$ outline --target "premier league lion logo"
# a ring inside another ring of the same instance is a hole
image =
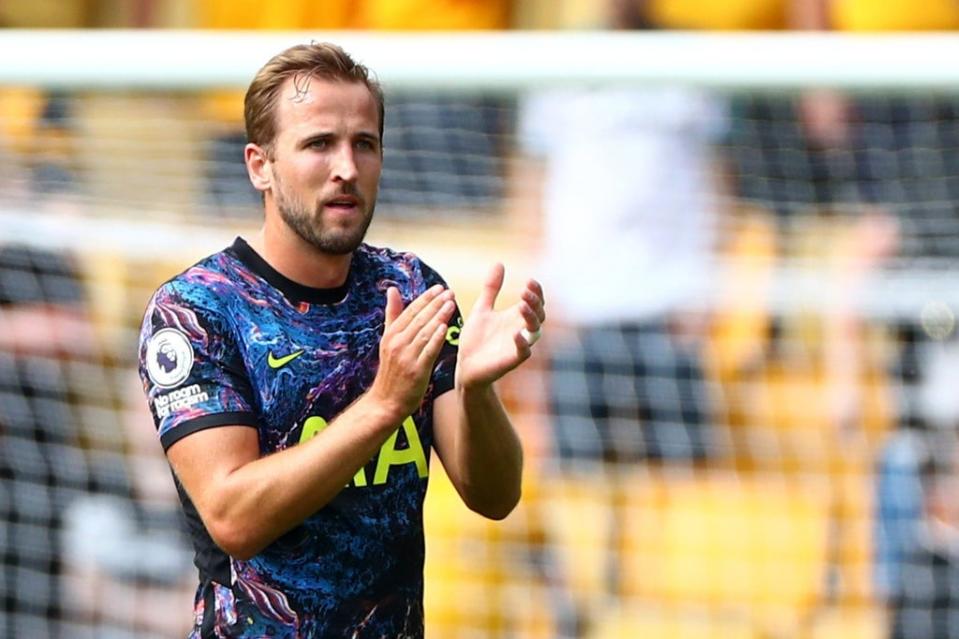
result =
[[[147,371],[150,378],[157,386],[164,388],[170,388],[178,385],[187,379],[192,368],[194,356],[192,346],[186,336],[178,329],[166,328],[157,332],[149,341],[146,355]]]
[[[162,368],[165,373],[171,373],[176,369],[177,363],[177,355],[175,349],[169,342],[165,341],[159,345],[157,355],[157,363]]]

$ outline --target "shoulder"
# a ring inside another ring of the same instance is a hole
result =
[[[241,284],[236,277],[238,260],[227,251],[220,251],[199,261],[168,280],[158,287],[153,297],[158,300],[174,300],[193,305],[214,307]]]
[[[358,258],[372,265],[399,265],[413,263],[420,260],[414,253],[398,250],[388,247],[381,247],[363,243],[357,250],[356,255]]]
[[[433,269],[424,262],[417,254],[407,251],[402,251],[386,247],[380,247],[364,244],[358,250],[357,254],[361,260],[362,268],[388,273],[405,274],[412,276],[421,276],[426,273],[436,273]]]
[[[439,274],[416,254],[411,252],[363,244],[357,251],[361,269],[378,274],[379,279],[388,279],[398,282],[409,281],[416,285],[429,287],[437,283],[445,283]]]
[[[238,285],[231,273],[235,270],[234,259],[227,251],[221,251],[203,259],[168,280],[159,286],[149,300],[144,315],[143,328],[146,333],[161,326],[173,324],[196,324],[201,322],[206,325],[217,322],[222,315],[225,302]]]

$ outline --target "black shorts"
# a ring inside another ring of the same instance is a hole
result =
[[[580,328],[574,340],[557,346],[550,360],[550,408],[557,452],[561,466],[572,467],[598,462],[627,463],[645,460],[705,460],[713,451],[707,420],[709,402],[706,384],[698,354],[692,349],[679,344],[664,321]]]

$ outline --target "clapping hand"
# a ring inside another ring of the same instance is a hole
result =
[[[467,319],[460,334],[456,376],[457,383],[467,389],[491,384],[530,357],[532,346],[539,337],[542,325],[545,320],[544,297],[541,285],[535,280],[529,280],[516,303],[502,310],[495,310],[495,303],[504,282],[505,270],[503,264],[495,264],[490,271],[482,290]]]

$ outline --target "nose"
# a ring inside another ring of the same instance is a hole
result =
[[[333,159],[332,174],[333,180],[337,182],[352,182],[357,179],[358,171],[352,147],[348,144],[340,146],[337,150]]]

